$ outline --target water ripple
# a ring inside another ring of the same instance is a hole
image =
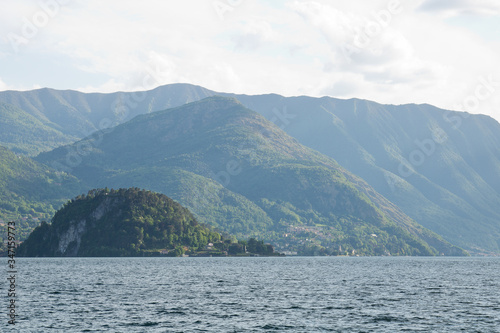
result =
[[[47,259],[19,258],[18,295],[18,323],[15,328],[20,332],[98,332],[107,331],[146,332],[416,332],[498,332],[498,314],[500,310],[500,258],[301,258],[59,258]],[[1,293],[7,293],[3,283]]]

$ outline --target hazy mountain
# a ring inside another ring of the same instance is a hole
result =
[[[43,130],[51,132],[49,137],[45,132],[36,137],[25,136],[24,143],[29,146],[35,146],[37,151],[41,148],[46,151],[54,147],[54,137],[57,133],[57,142],[69,143],[74,142],[74,138],[84,138],[96,130],[108,128],[131,119],[137,115],[177,106],[213,95],[210,91],[200,87],[190,85],[176,84],[157,88],[146,93],[124,93],[120,92],[108,94],[94,93],[85,93],[69,90],[64,91],[45,88],[26,92],[12,91],[6,91],[0,92],[0,103],[5,103],[19,108],[1,112],[0,116],[10,113],[12,119],[7,123],[15,128],[39,128],[43,124]],[[11,146],[19,141],[17,136],[13,138],[1,136],[0,143]],[[32,117],[19,116],[19,109]],[[19,151],[30,153],[33,149]]]
[[[358,253],[375,254],[434,254],[440,252],[451,254],[463,254],[431,232],[420,227],[360,179],[343,169],[334,161],[300,144],[277,127],[255,112],[245,108],[237,100],[220,97],[214,97],[180,107],[137,117],[126,123],[91,136],[70,146],[59,148],[39,156],[38,161],[63,165],[68,161],[68,156],[80,150],[78,161],[67,170],[91,187],[141,187],[166,194],[192,210],[202,221],[218,227],[222,230],[243,235],[257,234],[262,236],[281,235],[291,226],[325,227],[330,238],[322,243],[356,249]]]
[[[450,241],[478,252],[484,250],[500,252],[500,127],[494,119],[484,116],[443,110],[427,105],[384,105],[358,99],[342,100],[333,98],[287,97],[272,94],[256,96],[221,94],[235,97],[247,107],[258,112],[303,144],[335,159],[345,168],[366,180],[373,188],[398,206],[408,215],[419,223],[443,236]],[[218,93],[196,86],[181,84],[175,84],[140,93],[86,94],[73,91],[60,91],[44,89],[27,92],[0,92],[0,101],[13,104],[67,135],[82,138],[94,130],[125,121],[136,115],[182,105]],[[66,163],[53,166],[59,169],[78,164],[83,146],[69,154]],[[24,144],[54,146],[29,136]]]
[[[490,117],[443,110],[429,105],[384,105],[362,100],[341,100],[328,98],[293,97],[288,99],[278,95],[250,96],[238,95],[238,99],[248,107],[259,112],[279,125],[289,134],[304,144],[336,159],[342,166],[366,180],[377,191],[399,206],[404,212],[424,226],[440,234],[453,243],[480,252],[484,249],[499,252],[500,245],[500,124]]]

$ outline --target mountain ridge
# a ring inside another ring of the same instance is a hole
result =
[[[343,235],[342,227],[356,228],[355,220],[381,234],[396,236],[426,247],[417,236],[410,236],[406,227],[415,234],[424,233],[442,246],[441,251],[461,253],[432,233],[423,229],[408,219],[398,226],[392,222],[377,208],[371,203],[369,186],[360,179],[349,176],[365,186],[367,195],[361,193],[345,176],[348,172],[344,170],[334,161],[302,145],[257,113],[245,108],[236,99],[224,97],[211,97],[183,106],[136,117],[130,121],[102,134],[100,145],[87,144],[92,138],[76,143],[90,148],[82,156],[82,161],[72,172],[92,187],[110,186],[117,187],[143,186],[145,180],[151,184],[151,170],[164,174],[173,170],[191,173],[202,177],[213,184],[214,179],[234,195],[244,197],[265,212],[272,222],[267,231],[276,233],[281,216],[289,223],[303,224],[310,219],[313,224],[326,223]],[[62,147],[36,157],[40,162],[63,161],[69,147]],[[185,195],[168,192],[170,188],[180,188],[176,181],[167,187],[152,189],[166,194],[184,204]],[[121,178],[124,182],[131,181],[131,172],[136,174],[138,183],[110,183],[114,179]],[[256,228],[243,224],[239,231],[243,234]],[[201,216],[203,222],[214,224],[208,217]],[[226,222],[218,226],[228,227],[230,223]],[[428,247],[429,254],[436,250]],[[222,210],[230,209],[225,205]],[[138,173],[137,168],[144,170]],[[241,220],[235,224],[241,225]]]
[[[329,97],[314,98],[305,96],[285,97],[276,94],[250,95],[219,93],[197,86],[185,84],[173,84],[138,93],[116,93],[104,98],[102,93],[99,107],[87,102],[92,111],[94,128],[104,129],[138,115],[177,106],[212,95],[235,97],[247,107],[258,112],[303,144],[333,158],[345,168],[363,178],[380,193],[398,206],[415,221],[440,234],[448,240],[476,253],[491,252],[500,253],[500,213],[498,203],[500,199],[500,162],[499,123],[491,117],[441,109],[425,104],[386,105],[359,99],[342,100]],[[21,92],[11,92],[8,98],[0,91],[0,100],[6,103],[15,102]],[[435,144],[432,150],[426,150],[422,143]],[[89,97],[84,92],[73,98],[85,99]],[[419,163],[418,157],[424,161],[421,165],[412,165],[411,161]],[[82,115],[88,114],[84,108],[78,112]],[[72,157],[80,158],[76,150]],[[80,138],[86,136],[80,132]],[[63,97],[58,97],[68,103]]]

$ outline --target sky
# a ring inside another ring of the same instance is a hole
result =
[[[140,2],[128,0],[0,0],[0,90],[30,90],[44,87],[92,92],[103,92],[148,90],[164,84],[190,83],[221,92],[253,94],[277,93],[286,96],[308,95],[367,99],[386,104],[427,103],[447,109],[486,114],[500,120],[500,1],[496,0],[272,0],[144,0]]]

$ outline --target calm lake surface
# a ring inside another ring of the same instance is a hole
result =
[[[281,258],[17,258],[17,306],[18,322],[14,327],[7,325],[7,316],[3,315],[2,331],[33,332],[272,332],[500,332],[500,258],[468,258],[289,257]],[[7,307],[6,283],[2,282],[3,309]]]

